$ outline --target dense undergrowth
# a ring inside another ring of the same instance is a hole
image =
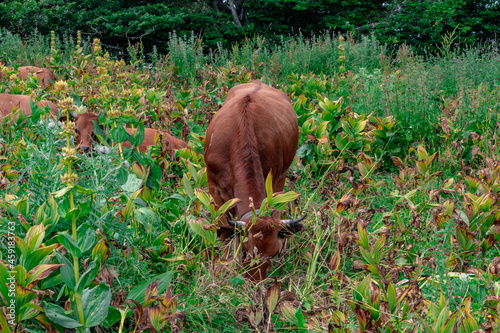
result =
[[[101,50],[99,42],[55,41],[46,53],[41,40],[3,53],[11,65],[37,64],[52,68],[61,81],[42,91],[33,77],[21,82],[13,69],[0,83],[0,92],[28,94],[35,100],[44,98],[54,101],[65,112],[97,112],[106,131],[99,131],[100,144],[111,148],[108,154],[81,155],[73,146],[71,121],[58,127],[40,117],[48,111],[35,106],[33,116],[4,119],[0,132],[0,228],[2,235],[0,274],[0,304],[6,316],[0,316],[1,332],[48,331],[135,332],[147,331],[226,332],[257,331],[466,332],[499,330],[500,272],[500,215],[499,90],[500,65],[497,49],[449,51],[442,58],[424,59],[413,56],[404,46],[393,56],[369,38],[359,42],[326,37],[318,41],[298,41],[268,50],[262,40],[249,41],[246,47],[219,51],[208,58],[199,52],[196,40],[173,40],[168,58],[157,57],[156,66],[144,66],[139,46],[130,48],[131,61],[115,60]],[[288,239],[281,254],[274,259],[269,279],[258,284],[245,280],[233,242],[225,245],[215,238],[214,223],[217,215],[208,195],[202,150],[205,129],[230,88],[259,77],[289,94],[301,128],[299,147],[287,181],[287,190],[300,193],[283,214],[309,213],[304,230]],[[160,128],[189,141],[191,148],[169,155],[162,142],[143,156],[133,149],[110,144],[128,140],[140,142],[142,126]],[[122,124],[139,128],[135,137],[126,136],[119,130]],[[10,299],[16,300],[15,326],[8,322]],[[2,46],[18,43],[13,35],[0,39]],[[15,296],[9,295],[10,277],[15,276]]]

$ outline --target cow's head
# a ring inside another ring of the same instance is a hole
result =
[[[279,212],[275,211],[272,215],[266,216],[258,217],[254,224],[251,217],[244,216],[241,221],[234,221],[228,220],[228,224],[236,230],[240,230],[245,240],[243,246],[244,263],[250,267],[246,275],[256,281],[261,281],[266,277],[266,273],[269,266],[269,260],[278,254],[282,247],[284,238],[288,237],[301,230],[303,226],[300,222],[307,216],[305,215],[297,219],[291,219],[281,220],[279,217]],[[256,264],[250,263],[255,256],[259,256],[261,260]]]
[[[96,140],[96,137],[93,130],[94,128],[94,121],[97,122],[98,120],[98,115],[89,112],[83,113],[76,115],[70,112],[70,117],[73,122],[75,122],[75,139],[77,147],[82,149],[85,153],[89,152],[92,145],[92,142]],[[61,123],[66,121],[66,115],[64,111],[60,118]]]

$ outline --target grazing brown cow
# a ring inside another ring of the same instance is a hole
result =
[[[57,80],[55,76],[49,69],[45,68],[41,68],[34,66],[22,66],[17,69],[20,72],[16,75],[21,79],[24,79],[29,76],[30,73],[35,73],[41,87],[44,88],[53,84]],[[3,78],[7,75],[0,70],[0,78]],[[0,65],[6,66],[6,62],[1,59]]]
[[[45,68],[41,68],[33,66],[22,66],[18,68],[19,73],[18,76],[21,79],[27,78],[29,74],[34,73],[38,79],[38,81],[41,87],[44,88],[53,84],[57,80],[55,76],[49,69]]]
[[[225,238],[234,232],[234,228],[242,228],[248,240],[243,244],[244,253],[254,253],[254,248],[265,260],[261,265],[250,267],[249,276],[258,281],[265,278],[268,265],[268,259],[274,257],[281,249],[283,236],[300,230],[303,226],[299,223],[304,217],[294,220],[279,220],[279,214],[261,217],[251,226],[251,201],[257,209],[266,197],[265,180],[270,171],[273,177],[273,190],[277,192],[283,190],[288,169],[295,155],[298,143],[299,131],[297,117],[288,97],[281,91],[264,84],[257,79],[251,83],[241,84],[229,90],[222,108],[216,113],[207,130],[204,149],[209,191],[218,207],[233,198],[240,198],[239,202],[230,212],[238,221],[230,221],[219,229],[219,235]]]
[[[26,95],[2,94],[0,94],[0,120],[11,114],[13,109],[17,106],[27,115],[31,115],[32,111],[30,105],[30,97]],[[50,106],[50,112],[55,116],[57,116],[58,110],[54,103],[46,100],[43,100],[37,103],[38,106],[44,107],[48,105]]]
[[[81,148],[84,152],[88,152],[92,146],[92,142],[96,140],[93,130],[94,126],[93,121],[98,122],[98,115],[90,112],[78,114],[77,115],[71,114],[74,119],[75,123],[76,141],[77,147]],[[159,130],[149,128],[145,128],[144,140],[139,146],[139,150],[142,152],[146,152],[148,147],[154,145],[155,137]],[[168,150],[174,150],[188,147],[187,143],[167,133],[163,133],[168,143]],[[125,141],[122,145],[126,147],[131,147],[130,141]],[[65,122],[66,118],[65,115],[63,115],[60,120]],[[132,129],[126,127],[126,131],[130,134]]]

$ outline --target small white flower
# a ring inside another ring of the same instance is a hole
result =
[[[109,149],[107,146],[98,146],[98,151],[104,154],[108,154],[110,150]]]
[[[128,161],[124,161],[123,164],[123,165],[125,168],[129,168],[130,167],[130,163]]]

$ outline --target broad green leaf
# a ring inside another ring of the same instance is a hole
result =
[[[387,288],[387,297],[388,305],[390,312],[390,314],[394,315],[397,307],[397,296],[396,291],[392,283],[389,283],[388,287]]]
[[[186,193],[191,200],[193,200],[195,197],[193,189],[191,185],[190,181],[186,175],[185,173],[183,176],[183,186]]]
[[[195,184],[198,180],[199,176],[197,171],[193,163],[187,163],[187,168],[189,173],[193,179],[193,180]]]
[[[57,198],[58,198],[63,196],[73,188],[70,187],[65,187],[60,190],[53,193],[53,195]]]
[[[57,238],[60,243],[71,253],[73,257],[80,257],[82,253],[82,252],[76,241],[73,238],[73,237],[66,232],[62,232],[58,234]]]
[[[358,224],[358,236],[359,238],[358,243],[362,245],[363,248],[369,251],[370,251],[370,247],[369,243],[368,236],[366,229],[359,223]]]
[[[135,146],[139,146],[144,140],[145,132],[144,127],[141,123],[137,129],[137,130],[134,137],[134,144]]]
[[[383,251],[382,251],[385,244],[386,239],[385,235],[381,235],[380,237],[375,244],[372,253],[373,253],[373,257],[376,263],[379,264],[383,253]]]
[[[37,249],[39,248],[43,241],[45,234],[46,227],[41,223],[39,224],[31,227],[28,231],[25,237],[25,241],[28,246],[29,251],[32,252]]]
[[[357,286],[357,287],[353,289],[353,297],[355,301],[362,302],[366,302],[365,297],[366,299],[369,294],[369,285],[371,281],[371,275],[367,275]]]
[[[96,262],[97,261],[92,261],[88,266],[86,270],[80,277],[75,287],[75,291],[79,293],[83,292],[84,288],[88,286],[93,280],[96,277],[100,267]]]
[[[273,197],[269,200],[269,206],[274,207],[278,204],[284,203],[287,204],[297,199],[299,195],[299,194],[293,191],[290,191],[285,193],[277,195]]]
[[[273,194],[272,181],[272,174],[270,171],[266,178],[265,186],[266,190],[267,198],[268,203],[269,203],[271,199]]]
[[[214,219],[216,219],[221,215],[223,214],[228,210],[234,205],[240,201],[240,199],[236,198],[234,198],[226,202],[220,207],[219,208],[215,214]]]
[[[211,244],[215,244],[215,243],[217,235],[216,231],[204,229],[200,223],[199,223],[195,220],[190,220],[189,219],[188,224],[193,232],[201,237]]]
[[[146,207],[141,207],[139,208],[134,210],[134,215],[135,219],[145,227],[147,228],[151,226],[156,225],[160,222],[160,218],[150,209]]]
[[[421,146],[418,146],[417,149],[417,153],[420,160],[427,160],[428,158],[428,154],[426,150]]]
[[[348,147],[349,140],[345,137],[344,137],[342,133],[338,133],[335,138],[335,147],[341,151],[342,151],[349,148]]]
[[[5,333],[10,333],[13,331],[9,328],[13,326],[9,324],[5,315],[0,315],[0,332]]]
[[[120,125],[117,125],[116,127],[111,130],[111,136],[113,140],[113,142],[117,143],[121,143],[127,140],[127,133],[124,127]]]
[[[127,297],[128,299],[132,299],[142,304],[144,303],[146,290],[149,285],[154,281],[158,281],[158,287],[157,285],[158,294],[162,294],[168,287],[171,281],[173,273],[171,272],[167,272],[158,275],[150,279],[144,283],[138,286],[131,290]]]
[[[52,258],[52,254],[54,250],[59,244],[53,244],[46,247],[41,247],[31,253],[25,257],[24,256],[20,258],[20,263],[29,271],[39,264],[43,264],[47,263]]]
[[[362,132],[365,128],[368,121],[369,120],[365,120],[363,121],[359,121],[353,128],[354,133],[358,134]]]
[[[22,239],[18,236],[16,235],[14,236],[15,240],[15,244],[16,254],[20,255],[26,258],[31,252],[28,247],[27,243]],[[12,236],[7,236],[10,237]]]
[[[47,277],[53,272],[58,269],[63,265],[61,264],[43,264],[37,266],[28,272],[28,276],[26,282],[26,287],[32,289],[37,283],[39,281],[46,278]]]
[[[92,251],[92,260],[98,260],[100,264],[104,263],[106,259],[106,255],[108,254],[109,250],[109,249],[104,238],[102,238],[94,247]]]
[[[284,303],[280,304],[281,313],[289,323],[294,324],[298,323],[297,322],[296,314],[297,310],[292,306],[290,302],[282,302]]]
[[[84,253],[89,250],[93,245],[95,241],[96,236],[96,232],[93,228],[89,226],[84,224],[85,225],[79,227],[79,231],[83,229],[81,228],[86,228],[85,235],[86,236],[80,235],[78,238],[78,242],[80,250],[81,248],[82,253]]]
[[[56,250],[54,250],[55,255],[60,264],[64,264],[63,265],[60,269],[62,279],[67,286],[71,289],[74,290],[75,286],[75,279],[74,266],[69,260]]]
[[[208,194],[204,191],[200,189],[195,189],[195,194],[196,196],[205,207],[208,208],[210,207],[210,198]]]
[[[104,327],[109,328],[120,320],[122,315],[121,314],[120,309],[110,306],[108,309],[108,314],[103,324]],[[127,311],[130,316],[133,312],[131,311]]]
[[[71,329],[81,327],[84,326],[76,320],[68,316],[64,309],[58,305],[50,303],[44,301],[42,302],[45,314],[51,321],[65,328]]]
[[[299,306],[296,311],[295,313],[295,317],[297,321],[297,326],[300,328],[305,328],[305,320],[303,314],[301,310],[301,307]]]
[[[73,188],[79,193],[84,194],[90,194],[95,193],[95,191],[91,189],[87,189],[79,185],[75,185]]]
[[[445,326],[449,319],[451,319],[450,312],[446,306],[442,308],[440,313],[433,326],[434,331],[441,332],[446,331]]]
[[[126,183],[121,186],[122,190],[127,193],[130,194],[135,192],[141,188],[142,184],[142,180],[139,178],[134,174],[129,174]]]
[[[8,297],[9,291],[8,286],[8,282],[7,278],[9,277],[9,273],[10,269],[1,262],[0,263],[0,293],[2,296],[0,298],[0,305],[8,305],[3,302],[2,303],[2,297],[8,302],[10,298]]]
[[[82,302],[86,328],[94,327],[102,324],[106,318],[108,314],[108,310],[110,306],[111,298],[111,291],[109,285],[102,281],[99,285],[91,289],[85,289],[82,294]]]

